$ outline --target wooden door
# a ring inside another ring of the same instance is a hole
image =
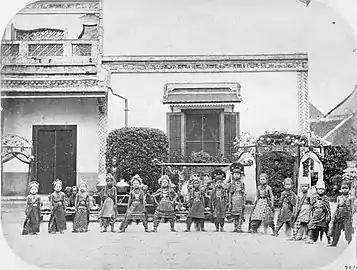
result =
[[[34,154],[35,159],[34,166],[34,177],[40,184],[39,194],[48,194],[53,190],[52,183],[57,178],[63,181],[63,187],[68,186],[72,186],[76,184],[76,140],[77,126],[45,126],[35,125],[33,128]]]

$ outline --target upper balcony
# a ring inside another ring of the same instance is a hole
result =
[[[3,40],[1,46],[1,64],[4,65],[29,64],[85,64],[92,63],[96,64],[98,59],[98,40],[80,40],[40,40],[28,41],[18,40],[14,41],[10,40]]]

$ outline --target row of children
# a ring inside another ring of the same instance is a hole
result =
[[[341,184],[341,194],[337,200],[337,208],[331,220],[331,211],[329,202],[325,192],[325,182],[317,182],[315,194],[309,193],[309,183],[301,183],[301,192],[297,197],[292,189],[294,183],[290,178],[284,179],[284,189],[279,200],[280,211],[275,226],[274,219],[274,197],[271,187],[267,184],[268,176],[264,173],[259,176],[260,184],[257,188],[257,193],[255,202],[249,218],[249,232],[256,233],[261,224],[265,230],[269,227],[273,230],[273,234],[277,236],[284,223],[287,228],[293,228],[293,236],[291,240],[300,240],[307,239],[307,243],[315,243],[320,233],[324,232],[328,237],[332,236],[333,240],[330,246],[336,246],[339,240],[341,231],[345,230],[345,237],[349,244],[351,240],[353,231],[352,224],[352,217],[353,199],[349,194],[350,187],[347,182]],[[211,176],[215,183],[209,199],[209,205],[216,231],[224,231],[224,225],[227,214],[232,217],[234,224],[234,232],[242,232],[242,225],[245,220],[244,216],[245,204],[244,166],[238,163],[233,163],[230,167],[232,178],[227,188],[222,185],[226,176],[223,170],[218,169],[213,171]],[[154,215],[153,232],[157,232],[161,220],[169,220],[171,231],[175,231],[175,205],[177,201],[178,195],[172,188],[170,178],[164,174],[159,180],[160,188],[150,196],[157,206]],[[142,220],[146,232],[148,232],[148,215],[146,209],[146,195],[142,189],[142,179],[137,175],[132,178],[128,206],[124,219],[120,227],[120,232],[124,232],[132,220]],[[197,230],[204,231],[205,211],[205,202],[206,194],[200,187],[200,179],[194,179],[189,193],[188,214],[186,220],[187,227],[186,232],[190,232],[192,223],[195,222]],[[110,173],[106,179],[107,184],[101,192],[102,206],[99,213],[100,225],[104,228],[102,232],[106,232],[109,225],[113,233],[117,214],[117,189],[113,184],[114,180]],[[66,229],[65,214],[65,194],[61,192],[62,184],[60,180],[55,180],[54,185],[55,190],[50,197],[52,211],[49,224],[49,232],[54,233],[58,231],[62,233]],[[84,232],[88,231],[89,215],[89,196],[86,190],[86,183],[82,182],[79,185],[79,191],[76,196],[75,207],[74,232]],[[36,195],[38,188],[38,182],[31,182],[30,187],[31,195],[27,197],[26,218],[25,223],[30,234],[39,232],[40,197]]]

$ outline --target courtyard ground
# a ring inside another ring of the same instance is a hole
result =
[[[213,268],[246,269],[312,269],[325,266],[338,259],[346,249],[347,244],[343,236],[337,248],[326,248],[326,239],[313,245],[309,245],[302,242],[293,242],[287,241],[283,231],[276,237],[260,234],[254,235],[246,233],[239,234],[231,232],[233,224],[226,224],[226,233],[219,233],[213,232],[214,226],[208,221],[206,225],[207,232],[198,232],[184,233],[185,223],[177,223],[178,234],[169,231],[169,224],[161,224],[158,233],[144,233],[142,225],[131,225],[125,234],[113,233],[100,233],[99,223],[90,223],[90,232],[83,234],[71,234],[72,224],[68,221],[68,228],[65,234],[48,235],[46,222],[41,224],[41,233],[37,236],[20,236],[24,215],[22,206],[4,204],[1,213],[3,234],[8,244],[17,256],[30,264],[46,268],[114,269],[119,268],[143,268],[147,269],[160,268],[177,268],[181,269],[198,268],[215,269]],[[341,267],[332,269],[345,269]],[[120,226],[117,222],[116,229]],[[148,228],[152,228],[151,222]],[[247,231],[247,225],[243,228]]]

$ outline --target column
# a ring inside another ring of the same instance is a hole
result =
[[[298,92],[298,104],[299,126],[299,130],[300,134],[304,135],[308,135],[310,131],[309,107],[308,90],[308,71],[299,71],[297,72]]]
[[[108,108],[107,103],[107,96],[104,98],[98,98],[98,134],[99,146],[99,150],[98,177],[98,187],[102,187],[106,185],[105,179],[106,175],[106,151],[107,129]]]

